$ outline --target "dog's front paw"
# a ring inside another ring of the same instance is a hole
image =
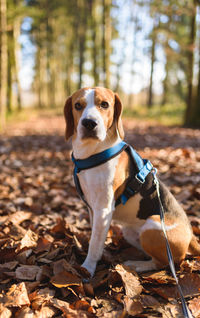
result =
[[[93,277],[96,267],[96,263],[92,262],[88,262],[86,259],[83,264],[81,266],[86,269],[89,273],[91,277]]]

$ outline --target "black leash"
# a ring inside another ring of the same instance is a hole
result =
[[[180,294],[181,301],[183,314],[185,318],[193,318],[193,316],[190,311],[186,304],[184,296],[180,285],[177,277],[175,267],[171,250],[168,240],[166,231],[165,227],[164,216],[164,210],[161,199],[160,195],[160,191],[159,182],[156,176],[156,173],[157,171],[154,167],[154,185],[155,183],[158,198],[160,207],[160,214],[161,226],[164,234],[166,245],[167,254],[170,268],[173,276],[176,282],[179,294]]]

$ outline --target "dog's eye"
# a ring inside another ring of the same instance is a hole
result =
[[[81,104],[79,103],[75,103],[75,109],[79,111],[80,110],[83,108]]]
[[[101,107],[105,109],[107,109],[109,106],[108,102],[104,101],[101,102]]]

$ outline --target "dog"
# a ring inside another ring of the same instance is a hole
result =
[[[165,240],[161,226],[158,202],[155,195],[154,178],[152,170],[148,175],[137,192],[124,204],[121,203],[116,206],[117,198],[123,193],[130,178],[136,174],[135,168],[129,154],[125,151],[121,151],[120,153],[107,161],[93,168],[80,171],[77,175],[81,190],[89,208],[89,213],[92,230],[87,257],[82,265],[90,273],[91,277],[94,275],[97,263],[102,256],[104,245],[111,222],[113,220],[121,224],[124,238],[132,245],[144,251],[151,259],[147,261],[127,261],[125,264],[132,267],[138,272],[154,270],[166,267],[168,264],[168,259],[166,251]],[[118,95],[109,89],[101,87],[80,89],[70,96],[65,103],[64,112],[66,124],[66,139],[72,138],[72,146],[74,159],[82,160],[100,153],[120,143],[124,137],[124,133],[121,116],[122,114],[122,104]],[[184,259],[187,251],[195,255],[200,255],[200,247],[195,236],[193,234],[191,226],[185,212],[165,185],[159,179],[160,194],[165,213],[165,223],[168,240],[172,251],[174,262],[178,264]]]

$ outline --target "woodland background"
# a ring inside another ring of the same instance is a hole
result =
[[[181,118],[177,123],[199,127],[200,122],[200,0],[69,0],[0,0],[0,106],[1,126],[5,127],[6,118],[12,113],[17,114],[21,109],[31,105],[40,108],[61,108],[66,97],[80,87],[98,85],[106,86],[118,92],[122,98],[129,115],[140,113],[153,115],[157,112],[159,117],[165,112],[172,116],[176,114]]]
[[[103,254],[93,278],[88,280],[88,275],[81,266],[87,254],[91,231],[88,214],[85,206],[78,196],[73,181],[73,165],[71,161],[71,145],[65,141],[63,107],[66,97],[81,86],[102,85],[117,91],[124,104],[124,118],[125,140],[135,148],[143,158],[148,158],[158,170],[159,176],[175,196],[186,212],[191,223],[194,234],[200,240],[200,128],[200,49],[200,2],[191,0],[55,0],[0,0],[0,233],[0,318],[97,317],[117,318],[140,317],[182,318],[183,316],[177,289],[169,268],[140,274],[122,264],[127,260],[146,260],[146,255],[128,244],[123,237],[120,227],[114,224],[110,227]],[[200,256],[187,255],[176,270],[188,306],[195,318],[200,317]]]

